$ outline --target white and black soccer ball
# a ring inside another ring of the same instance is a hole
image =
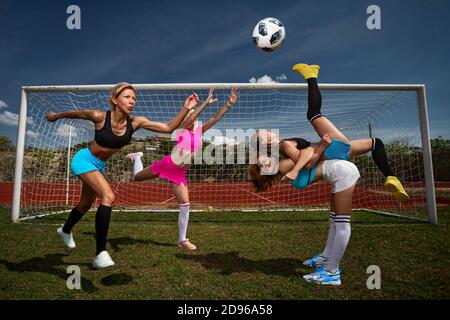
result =
[[[261,20],[256,25],[253,31],[252,35],[254,44],[260,49],[264,51],[273,51],[279,47],[285,38],[286,33],[283,25],[278,19],[269,17]]]

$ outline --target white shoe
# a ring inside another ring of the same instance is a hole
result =
[[[94,258],[93,265],[94,268],[99,269],[109,267],[114,265],[115,264],[114,262],[107,251],[102,251]]]
[[[60,225],[62,226],[58,228],[57,231],[58,234],[66,245],[67,247],[72,248],[72,249],[76,247],[76,245],[73,239],[73,233],[68,234],[63,231],[63,225]]]
[[[340,269],[337,269],[333,271],[328,271],[322,268],[319,268],[314,272],[310,274],[302,276],[306,281],[324,285],[332,285],[336,286],[341,285],[340,273],[341,273]]]
[[[134,157],[143,157],[143,153],[141,152],[138,152],[134,153],[130,153],[125,156],[125,160],[126,159],[130,161],[133,161],[134,159]]]

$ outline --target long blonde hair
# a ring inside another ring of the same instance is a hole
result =
[[[129,89],[133,90],[135,94],[137,93],[136,89],[129,83],[125,82],[121,82],[117,84],[116,84],[111,93],[110,100],[109,98],[109,103],[113,108],[113,110],[116,106],[113,101],[113,98],[117,98],[123,90],[128,89]]]

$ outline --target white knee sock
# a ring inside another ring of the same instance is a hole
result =
[[[140,156],[134,156],[133,159],[133,179],[136,175],[136,174],[143,170],[143,166],[142,161]]]
[[[334,240],[336,227],[335,226],[335,219],[334,221],[335,216],[336,216],[334,212],[330,212],[329,217],[329,231],[327,240],[326,245],[323,251],[320,255],[325,258],[330,258]]]
[[[178,221],[179,229],[179,235],[178,242],[185,240],[186,240],[187,229],[189,220],[189,203],[183,203],[185,204],[180,204],[180,208]]]
[[[350,215],[336,215],[334,221],[335,219],[335,227],[336,229],[332,248],[329,262],[326,267],[326,271],[335,271],[339,266],[341,260],[346,250],[351,234]]]

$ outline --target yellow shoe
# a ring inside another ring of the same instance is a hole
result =
[[[398,201],[403,201],[410,200],[410,198],[408,194],[407,194],[398,178],[394,176],[388,176],[386,179],[384,186],[389,190]]]
[[[321,66],[315,65],[300,64],[293,65],[292,69],[297,72],[304,76],[305,79],[314,78],[318,79],[318,74]]]

